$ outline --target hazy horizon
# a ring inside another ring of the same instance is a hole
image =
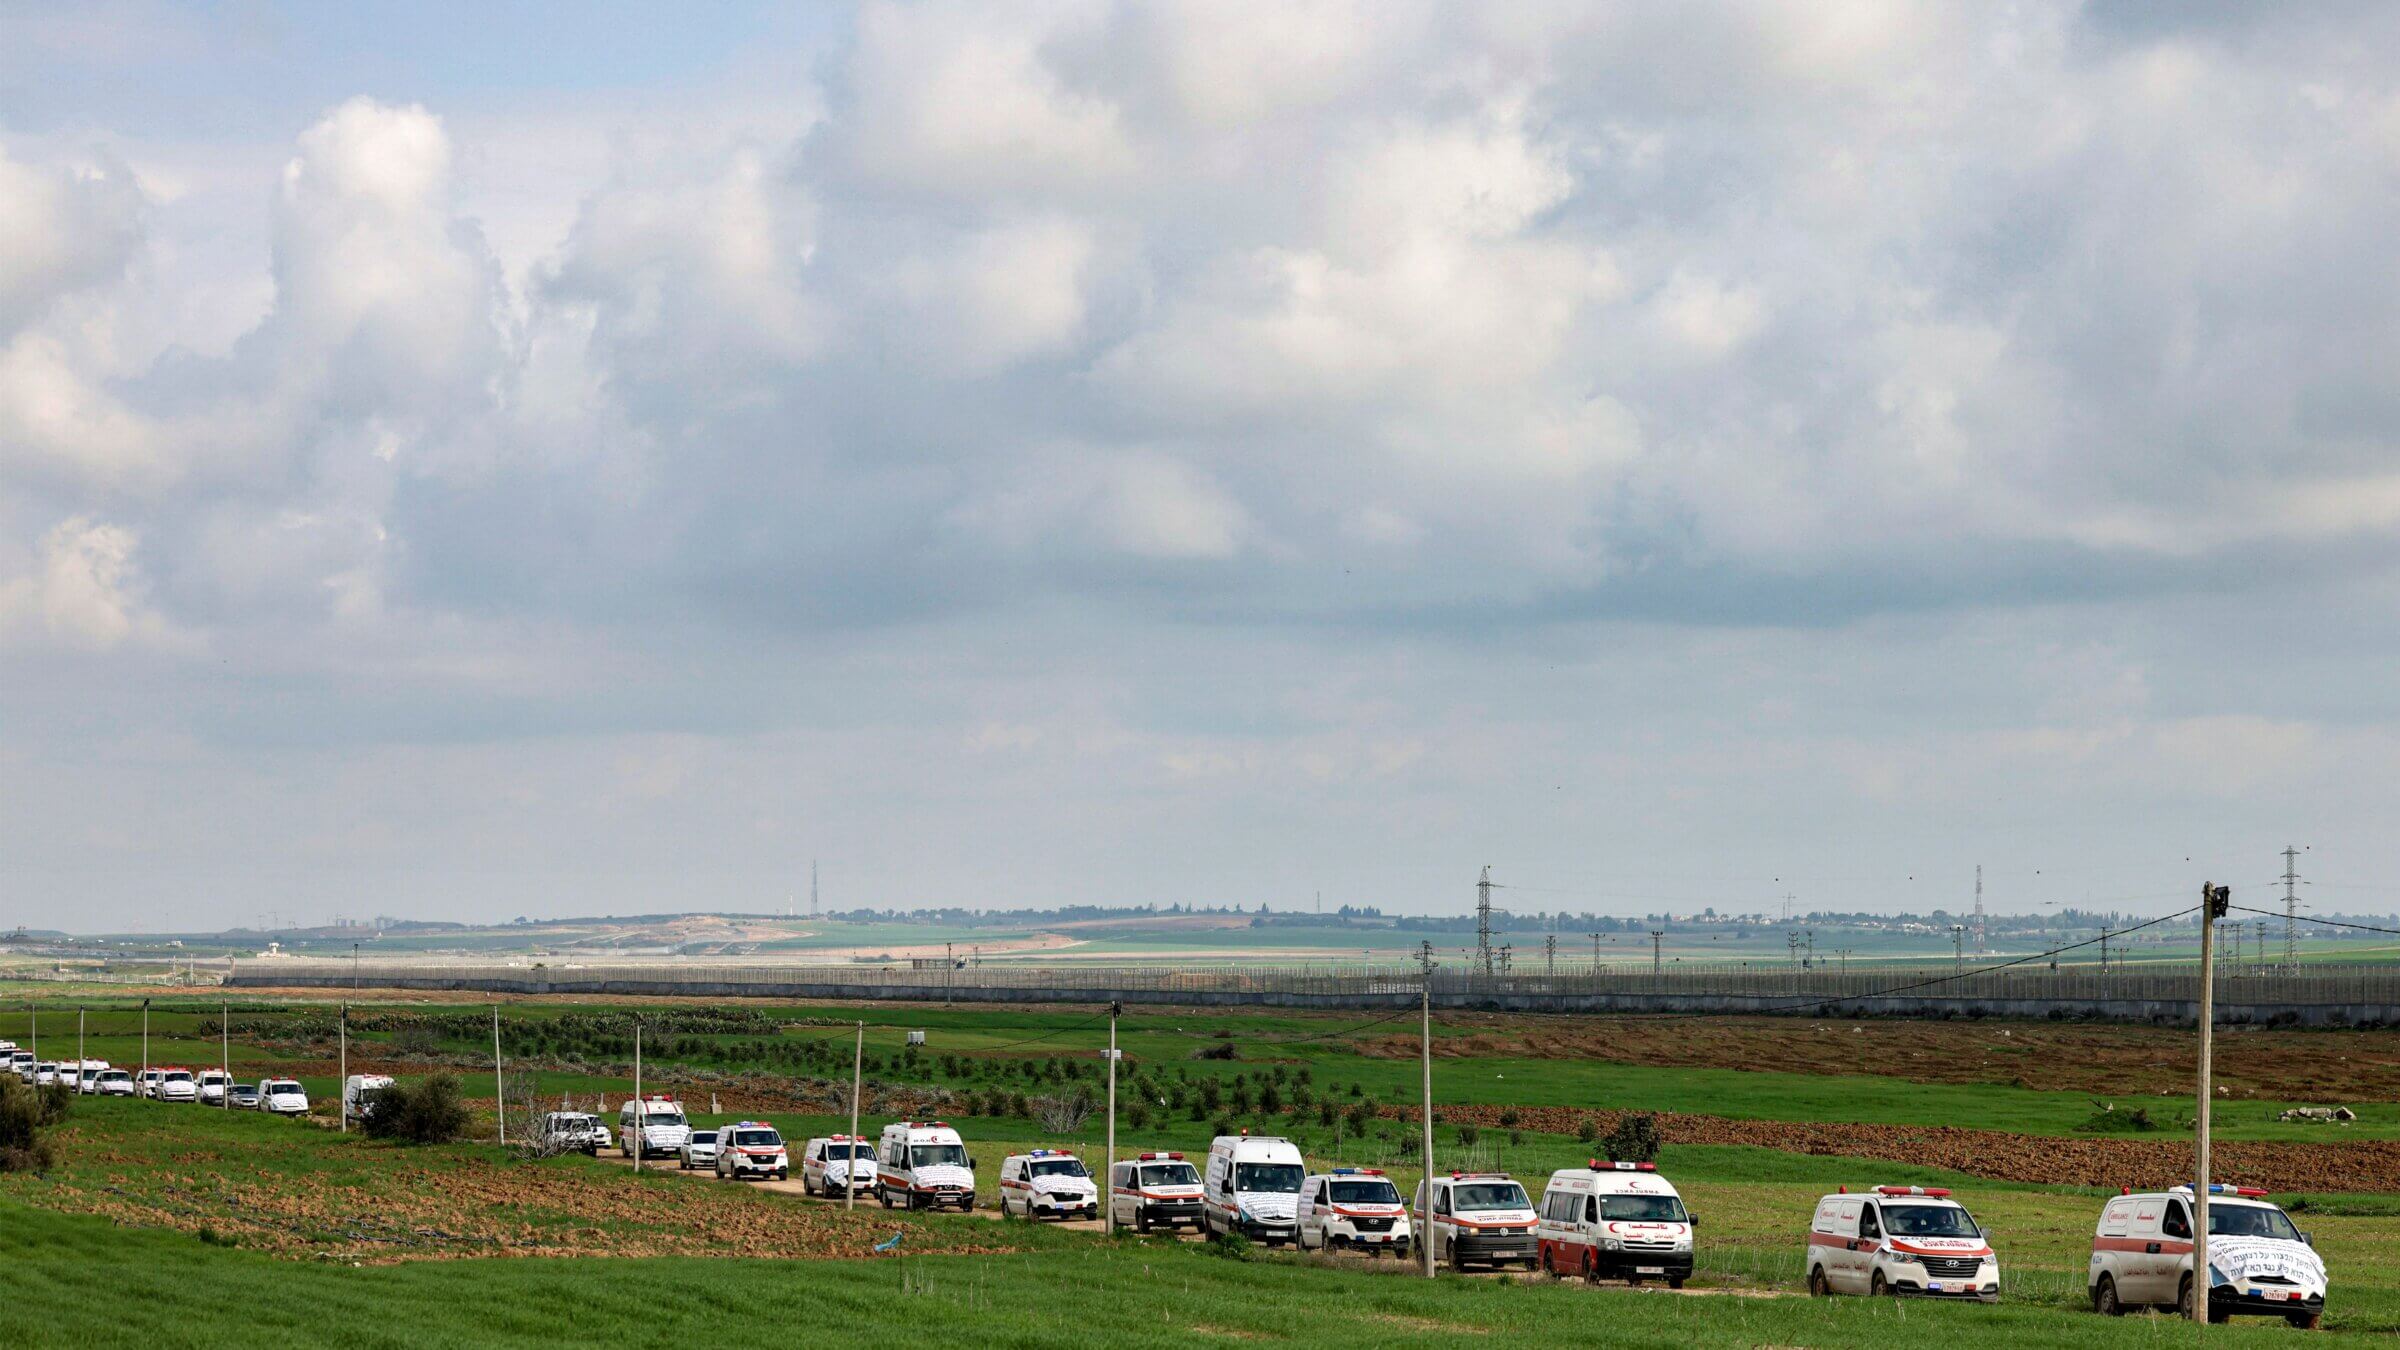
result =
[[[268,913],[461,919],[806,906],[812,857],[829,907],[1185,902],[1462,913],[1486,864],[1525,908],[1966,909],[1982,862],[1988,908],[2179,909],[2204,879],[2263,900],[2293,843],[2320,910],[2400,904],[2400,714],[2400,280],[2400,10],[2389,6],[1117,4],[655,8],[635,6],[12,7],[0,26],[0,927],[219,930]]]

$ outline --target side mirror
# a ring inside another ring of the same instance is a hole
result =
[[[1700,1225],[1700,1218],[1695,1214],[1687,1213],[1687,1223],[1690,1228],[1697,1229]]]
[[[2313,1236],[2311,1232],[2303,1230],[2299,1232],[2299,1239],[2306,1245],[2313,1246]]]

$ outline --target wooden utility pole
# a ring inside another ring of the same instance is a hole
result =
[[[347,1004],[342,1004],[339,1013],[339,1066],[337,1070],[341,1085],[345,1090],[347,1083]],[[346,1102],[337,1112],[340,1132],[346,1134],[349,1114]],[[260,1081],[263,1093],[264,1080],[263,1074]]]
[[[2211,1285],[2209,1259],[2209,1198],[2211,1182],[2210,1133],[2212,1085],[2214,941],[2216,920],[2230,908],[2230,887],[2204,884],[2201,910],[2200,969],[2197,1022],[2199,1034],[2198,1095],[2195,1124],[2197,1174],[2194,1188],[2192,1292],[2190,1315],[2195,1323],[2206,1325]]]
[[[850,1117],[850,1132],[849,1155],[844,1172],[845,1182],[844,1207],[846,1211],[855,1208],[856,1187],[859,1146],[860,1095],[863,1078],[863,1019],[857,1023],[857,1038],[854,1050],[854,1075]]]
[[[1421,987],[1422,1012],[1421,1039],[1422,1105],[1422,1144],[1423,1174],[1420,1187],[1416,1234],[1423,1260],[1423,1273],[1428,1278],[1434,1278],[1435,1270],[1430,1218],[1431,1184],[1434,1173],[1434,1125],[1430,1046],[1430,964]]]
[[[638,1175],[641,1169],[642,1156],[646,1147],[646,1107],[642,1098],[642,1069],[643,1027],[638,1015],[635,1021],[634,1084],[634,1125],[633,1170]]]
[[[494,1050],[496,1118],[499,1144],[504,1147],[506,1143],[505,1122],[505,1083],[503,1070],[499,1008],[495,1005],[492,1011],[492,1023]]]
[[[1113,1210],[1113,1167],[1116,1160],[1116,1096],[1118,1051],[1117,1046],[1117,1022],[1122,1010],[1121,1001],[1112,1001],[1109,1007],[1110,1026],[1108,1058],[1107,1103],[1108,1114],[1106,1136],[1107,1167],[1103,1174],[1101,1190],[1106,1199],[1103,1217],[1104,1233],[1114,1234]]]

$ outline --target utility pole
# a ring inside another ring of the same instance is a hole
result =
[[[137,1094],[148,1086],[148,1054],[150,999],[145,998],[142,1003],[142,1040],[141,1045],[142,1067],[142,1076],[137,1082]]]
[[[1556,933],[1545,936],[1544,942],[1545,976],[1555,976],[1555,961],[1557,942]]]
[[[494,1005],[492,1013],[494,1056],[496,1113],[499,1144],[504,1147],[506,1143],[505,1122],[505,1082],[503,1072],[499,1007]]]
[[[221,1039],[221,1075],[224,1080],[221,1085],[221,1104],[228,1112],[232,1106],[232,1081],[230,1075],[229,1036],[229,1003],[221,1009],[220,1025]]]
[[[812,921],[819,917],[818,867],[816,859],[812,859],[811,870],[811,915]]]
[[[944,1002],[946,1008],[952,1004],[952,985],[954,972],[956,967],[953,952],[953,943],[945,942],[945,995]]]
[[[360,978],[359,973],[360,943],[353,941],[353,983],[354,995],[359,987]]]
[[[1513,944],[1503,944],[1497,953],[1500,973],[1504,977],[1509,973],[1512,962]]]
[[[340,1006],[338,1019],[339,1055],[339,1066],[337,1070],[341,1085],[346,1091],[348,1079],[346,1064],[347,1060],[347,1003]],[[337,1113],[339,1132],[346,1134],[349,1113],[346,1102]]]
[[[642,1070],[643,1026],[638,1014],[635,1019],[634,1102],[635,1127],[633,1154],[633,1169],[637,1176],[641,1169],[642,1156],[646,1149],[646,1105],[642,1097]]]
[[[1113,1169],[1116,1158],[1116,1093],[1118,1054],[1117,1041],[1117,1023],[1122,1011],[1121,1001],[1112,1000],[1109,1006],[1110,1028],[1108,1058],[1107,1103],[1108,1114],[1106,1147],[1107,1165],[1101,1184],[1104,1189],[1113,1185]],[[1104,1199],[1104,1234],[1114,1234],[1113,1196]]]
[[[1487,864],[1483,869],[1478,885],[1477,922],[1477,949],[1481,972],[1487,979],[1493,974],[1492,922],[1490,869]]]
[[[1416,1231],[1422,1238],[1419,1244],[1423,1257],[1423,1273],[1428,1280],[1435,1277],[1434,1254],[1429,1210],[1434,1170],[1434,1124],[1430,1045],[1430,981],[1431,965],[1428,961],[1421,986],[1422,1170]]]
[[[85,1046],[86,1040],[85,1032],[86,1028],[86,1009],[78,1008],[78,1052],[77,1056],[78,1086],[80,1086],[80,1070],[86,1054]]]
[[[1840,961],[1840,972],[1846,976],[1847,968],[1847,960],[1853,949],[1849,948],[1837,948],[1836,954]]]
[[[1654,993],[1659,989],[1663,976],[1663,930],[1649,930],[1654,949],[1653,975],[1654,979]]]
[[[1602,958],[1601,947],[1604,934],[1599,931],[1594,931],[1587,934],[1593,941],[1593,967],[1596,975],[1600,970]]]
[[[863,1078],[863,1019],[857,1025],[854,1053],[854,1075],[850,1117],[850,1136],[848,1164],[844,1171],[845,1183],[844,1207],[847,1212],[855,1207],[858,1153],[861,1143],[859,1132],[861,1089]]]
[[[2199,1033],[2198,1096],[2195,1120],[2197,1173],[2193,1195],[2193,1297],[2189,1314],[2196,1324],[2206,1324],[2211,1281],[2209,1277],[2209,1190],[2211,1182],[2210,1147],[2212,1088],[2214,937],[2216,921],[2230,909],[2230,887],[2204,884],[2201,910],[2200,977],[2197,1020]]]
[[[2286,911],[2284,963],[2285,973],[2296,974],[2298,970],[2297,937],[2297,902],[2296,887],[2299,878],[2296,869],[2297,848],[2288,845],[2284,853],[2288,865],[2282,879],[2286,888]]]
[[[1952,925],[1954,940],[1954,972],[1963,976],[1964,972],[1964,950],[1965,928],[1961,925]]]

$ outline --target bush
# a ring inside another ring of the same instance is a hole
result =
[[[447,1143],[461,1138],[468,1129],[471,1117],[461,1097],[457,1079],[449,1075],[436,1075],[412,1084],[400,1082],[366,1095],[362,1126],[368,1137],[411,1143]]]
[[[1595,1121],[1589,1117],[1585,1117],[1578,1122],[1576,1136],[1579,1141],[1588,1144],[1596,1141],[1599,1135],[1599,1130]]]
[[[1479,1128],[1473,1124],[1462,1124],[1457,1127],[1457,1133],[1460,1144],[1465,1147],[1471,1148],[1477,1143],[1480,1133]]]
[[[73,1107],[73,1095],[58,1084],[38,1090],[22,1082],[14,1074],[0,1073],[0,1172],[45,1172],[58,1161],[55,1143],[48,1132],[67,1117]]]
[[[1194,1059],[1230,1061],[1237,1059],[1237,1046],[1230,1041],[1203,1047],[1194,1053]]]
[[[1616,1161],[1636,1162],[1655,1161],[1661,1142],[1655,1118],[1647,1113],[1626,1116],[1604,1141],[1607,1157]]]

